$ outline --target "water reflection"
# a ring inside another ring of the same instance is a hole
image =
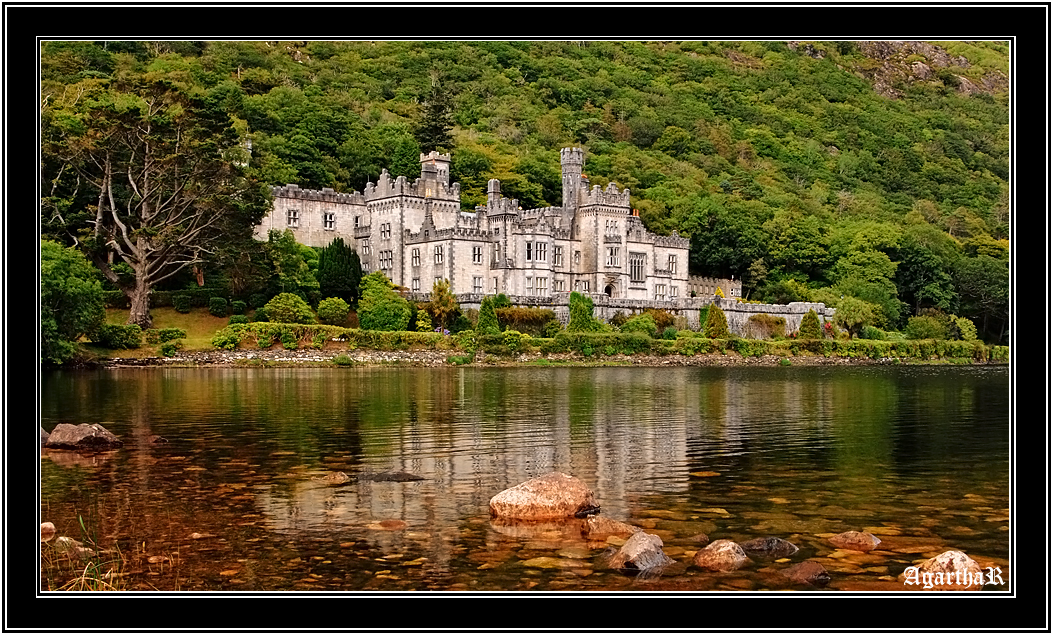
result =
[[[1003,562],[1008,556],[1008,372],[1003,368],[866,368],[855,368],[147,369],[49,373],[43,385],[43,427],[49,430],[58,422],[101,423],[126,441],[112,457],[86,459],[48,454],[41,461],[43,515],[69,536],[86,510],[103,540],[181,554],[182,579],[154,575],[146,568],[128,579],[193,588],[493,588],[624,588],[624,578],[604,572],[593,562],[604,546],[569,539],[567,526],[524,534],[489,522],[487,503],[496,492],[553,469],[573,474],[591,485],[606,516],[631,522],[663,537],[672,557],[688,562],[697,533],[739,540],[770,534],[794,539],[802,548],[801,558],[824,557],[832,551],[820,535],[877,526],[899,547],[878,564],[842,566],[841,576],[880,580],[920,556],[903,536],[957,548]],[[655,582],[707,588],[717,583],[688,568],[678,578]],[[367,474],[400,470],[425,477],[415,482],[375,482]],[[346,472],[353,481],[333,487],[320,479],[334,470]],[[522,566],[557,557],[567,561],[553,571]],[[744,585],[769,589],[763,576]]]

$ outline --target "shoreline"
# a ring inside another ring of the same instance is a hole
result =
[[[947,358],[924,359],[891,357],[878,359],[815,355],[743,357],[736,352],[684,355],[595,355],[587,357],[574,353],[526,353],[511,357],[477,353],[472,362],[457,364],[448,360],[461,354],[455,350],[401,350],[387,351],[371,349],[340,350],[336,349],[254,349],[244,350],[185,351],[171,357],[105,358],[77,366],[81,368],[122,368],[145,367],[185,368],[216,367],[243,368],[382,366],[428,367],[455,366],[466,367],[591,367],[614,366],[667,367],[698,366],[842,366],[907,365],[1008,366],[1008,362],[978,362],[969,359]],[[334,359],[341,356],[345,358],[338,363]]]

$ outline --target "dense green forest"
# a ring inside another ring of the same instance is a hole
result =
[[[42,226],[45,237],[85,249],[114,285],[131,285],[143,260],[108,262],[104,256],[123,223],[102,232],[104,208],[117,220],[136,214],[123,200],[149,199],[111,163],[117,157],[159,157],[139,164],[145,179],[173,156],[201,157],[172,168],[172,191],[185,196],[192,178],[229,186],[188,198],[185,207],[229,210],[221,242],[193,245],[174,236],[198,227],[182,216],[167,229],[157,225],[136,230],[169,247],[169,259],[157,265],[155,289],[195,285],[194,271],[224,282],[235,296],[273,289],[280,259],[252,242],[248,229],[266,206],[266,186],[286,183],[358,191],[381,172],[419,176],[419,151],[453,151],[452,179],[461,183],[464,208],[484,202],[486,180],[500,178],[503,192],[526,208],[560,204],[559,148],[573,144],[586,150],[585,170],[592,184],[630,187],[633,205],[651,231],[691,237],[690,273],[742,279],[749,300],[826,302],[876,328],[901,331],[910,317],[930,312],[969,317],[987,342],[1007,343],[1009,302],[1009,147],[1008,44],[999,42],[934,42],[922,49],[891,51],[864,42],[99,42],[45,42],[42,47]],[[207,157],[222,157],[227,167],[210,166]],[[199,259],[203,266],[178,266]]]

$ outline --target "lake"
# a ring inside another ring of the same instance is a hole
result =
[[[1010,384],[1007,366],[758,367],[272,368],[143,368],[45,372],[41,382],[42,427],[48,431],[60,423],[100,423],[124,441],[122,449],[93,457],[45,450],[40,462],[41,520],[55,523],[59,536],[95,540],[105,561],[121,561],[116,584],[124,590],[351,591],[745,591],[799,589],[777,571],[807,558],[824,564],[832,578],[825,591],[902,590],[896,578],[908,565],[951,548],[964,551],[984,566],[998,566],[1009,582]],[[580,478],[594,490],[602,515],[638,526],[662,538],[665,552],[678,563],[657,576],[637,577],[604,568],[604,554],[615,544],[582,538],[579,520],[524,527],[490,521],[487,501],[504,489],[555,469]],[[709,573],[690,564],[702,535],[738,541],[775,535],[795,543],[801,551],[782,561],[753,561],[737,572]],[[883,542],[870,554],[839,551],[827,542],[829,535],[850,530],[871,531]],[[42,590],[57,589],[80,572],[49,557],[41,575]],[[401,470],[424,478],[409,482],[372,482],[368,474]],[[334,487],[322,478],[343,471],[353,480]]]

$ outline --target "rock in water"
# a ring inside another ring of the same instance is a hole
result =
[[[48,448],[57,449],[83,451],[104,451],[124,445],[118,438],[99,424],[58,424],[50,434],[44,445]]]
[[[881,542],[877,537],[869,533],[853,531],[847,531],[829,538],[829,542],[840,549],[846,549],[867,552],[872,550],[878,546]]]
[[[644,571],[671,564],[675,562],[662,551],[663,542],[659,536],[639,531],[632,534],[617,552],[613,554],[609,562],[611,568],[627,570]]]
[[[351,480],[347,474],[343,472],[338,471],[336,472],[332,472],[319,479],[327,484],[336,485],[345,483]]]
[[[381,472],[383,473],[370,474],[366,474],[365,478],[372,481],[380,481],[403,482],[426,480],[423,477],[405,472]]]
[[[53,523],[49,522],[41,523],[40,532],[40,538],[41,542],[47,542],[53,540],[56,534],[56,529]]]
[[[597,508],[592,492],[580,479],[558,472],[553,472],[530,480],[498,493],[489,501],[490,516],[514,518],[528,520],[541,520],[573,517],[581,512]]]
[[[907,589],[936,590],[981,590],[985,583],[984,573],[979,564],[963,552],[952,550],[942,553],[914,567],[908,567],[899,577]]]
[[[713,542],[704,548],[696,552],[693,561],[695,565],[701,568],[716,571],[731,571],[741,568],[748,560],[746,554],[738,544],[730,540],[722,539]]]
[[[606,540],[609,536],[613,535],[621,537],[628,537],[642,529],[602,516],[597,515],[588,517],[585,522],[583,530],[583,536],[590,540]]]
[[[766,537],[753,539],[739,544],[743,551],[751,558],[764,558],[771,559],[787,557],[794,554],[799,550],[797,546],[783,539],[776,537]]]
[[[812,561],[804,561],[785,569],[779,571],[780,574],[798,583],[819,586],[824,586],[830,581],[831,577],[825,568],[819,563]]]
[[[41,426],[40,431],[40,440],[41,446],[44,446],[49,438],[49,435]]]

